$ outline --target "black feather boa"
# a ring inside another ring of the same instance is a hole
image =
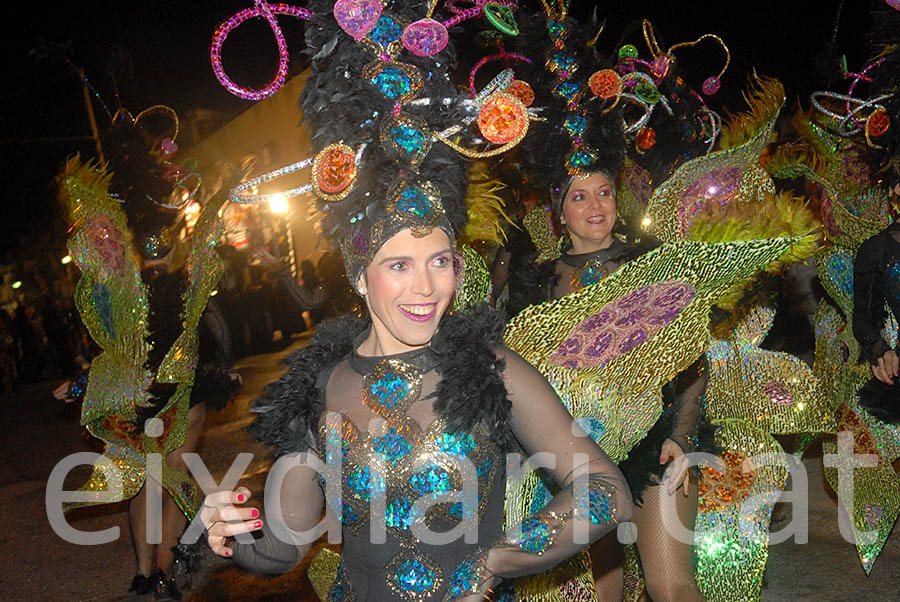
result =
[[[432,342],[432,348],[441,359],[438,369],[441,378],[436,391],[435,410],[446,422],[450,432],[470,430],[479,423],[486,427],[505,452],[517,448],[511,428],[511,405],[503,380],[503,362],[497,359],[495,350],[502,345],[504,322],[499,312],[483,304],[466,311],[453,313],[444,317]],[[314,435],[324,408],[324,388],[334,367],[350,355],[354,347],[354,340],[370,326],[369,318],[342,317],[321,323],[308,346],[291,355],[285,362],[287,370],[283,377],[267,386],[262,396],[254,402],[253,412],[259,416],[247,429],[254,437],[272,447],[278,456],[294,452],[301,452],[314,445]]]

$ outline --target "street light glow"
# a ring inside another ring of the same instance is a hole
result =
[[[65,265],[69,264],[72,260],[71,256],[69,255],[67,255],[62,258],[61,257],[61,262],[64,266]]]
[[[22,282],[20,281],[16,281],[12,283],[12,287],[13,289],[17,289],[21,287],[22,286]]]
[[[289,207],[287,197],[283,194],[276,194],[269,197],[268,203],[271,212],[277,214],[287,214]]]

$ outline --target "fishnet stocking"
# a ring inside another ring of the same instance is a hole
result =
[[[668,534],[660,510],[661,496],[668,496],[667,486],[648,486],[643,493],[643,505],[635,508],[633,521],[637,527],[637,546],[641,561],[646,590],[642,600],[649,598],[653,602],[704,602],[695,584],[692,545],[680,542]],[[600,602],[616,602],[622,600],[624,584],[623,573],[623,552],[613,532],[593,545],[591,551],[596,589]],[[693,529],[697,504],[696,487],[691,486],[689,496],[684,497],[680,489],[674,495],[678,519],[685,529]]]

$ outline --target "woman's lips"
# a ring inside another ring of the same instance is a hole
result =
[[[410,304],[398,305],[398,309],[403,315],[411,320],[418,322],[426,322],[432,319],[435,313],[436,306],[435,302],[430,304]]]

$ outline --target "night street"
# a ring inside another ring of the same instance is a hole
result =
[[[71,524],[77,529],[94,531],[116,526],[122,531],[114,543],[90,547],[71,545],[53,533],[48,522],[44,500],[46,481],[54,465],[67,454],[98,449],[78,425],[78,409],[54,400],[49,393],[57,382],[30,385],[4,397],[3,433],[18,446],[3,445],[0,458],[0,506],[8,534],[1,538],[0,600],[106,601],[134,599],[124,595],[134,571],[124,503],[80,512]],[[853,546],[841,540],[838,530],[836,505],[823,486],[820,456],[805,460],[810,480],[809,545],[786,543],[771,547],[763,601],[843,601],[868,602],[898,600],[897,584],[900,573],[900,541],[895,535],[890,539],[868,578],[864,575]],[[243,430],[251,420],[247,412],[250,401],[264,385],[280,373],[279,360],[306,342],[305,335],[288,350],[245,358],[236,364],[245,382],[237,400],[223,412],[207,414],[200,453],[217,482],[223,477],[237,451],[256,454],[241,482],[254,491],[254,499],[259,503],[268,464],[265,449],[251,440]],[[317,600],[301,568],[279,578],[255,576],[230,567],[232,562],[213,557],[207,550],[192,590],[184,595],[187,600]],[[65,481],[72,490],[86,474],[85,468],[73,471]],[[789,521],[790,509],[780,509],[781,525]]]

